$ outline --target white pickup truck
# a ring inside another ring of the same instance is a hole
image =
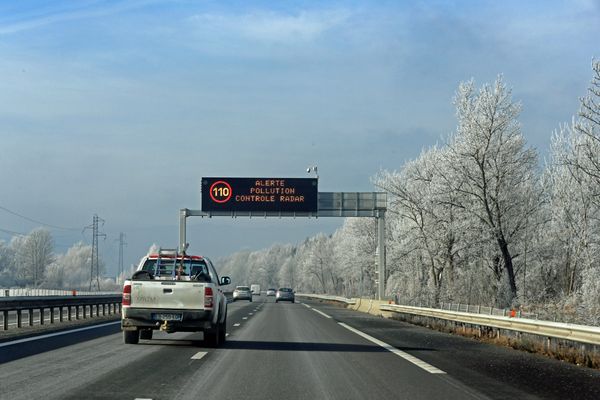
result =
[[[143,258],[133,276],[124,282],[122,305],[122,326],[124,342],[128,344],[137,344],[140,338],[146,340],[152,338],[153,330],[161,330],[169,333],[181,331],[188,332],[204,331],[204,341],[210,346],[216,347],[225,342],[226,333],[227,299],[220,286],[230,284],[230,277],[219,278],[214,267],[209,259],[203,257],[182,255],[174,251],[161,250],[158,254],[152,254]]]

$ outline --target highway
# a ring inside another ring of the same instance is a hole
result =
[[[262,295],[251,302],[242,301],[229,304],[227,327],[229,333],[225,346],[216,349],[205,347],[201,334],[178,333],[174,334],[155,333],[153,340],[141,340],[139,345],[124,345],[118,323],[104,323],[100,326],[16,343],[0,342],[0,399],[239,399],[579,399],[600,399],[600,372],[501,347],[489,345],[407,324],[312,301],[275,304],[273,298]]]

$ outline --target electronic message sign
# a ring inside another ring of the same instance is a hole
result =
[[[221,211],[272,212],[307,212],[316,213],[318,206],[318,179],[314,178],[219,178],[211,177],[202,179],[202,212]]]

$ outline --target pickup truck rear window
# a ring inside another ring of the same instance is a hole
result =
[[[180,260],[166,258],[162,259],[147,259],[143,266],[142,270],[150,272],[156,277],[165,276],[177,276],[178,274],[182,277],[189,277],[198,279],[203,281],[210,282],[210,278],[207,265],[203,260]]]

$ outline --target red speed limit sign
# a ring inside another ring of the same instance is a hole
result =
[[[217,203],[225,203],[231,199],[232,193],[232,189],[229,183],[225,181],[221,180],[213,183],[210,187],[209,193],[212,200]]]

